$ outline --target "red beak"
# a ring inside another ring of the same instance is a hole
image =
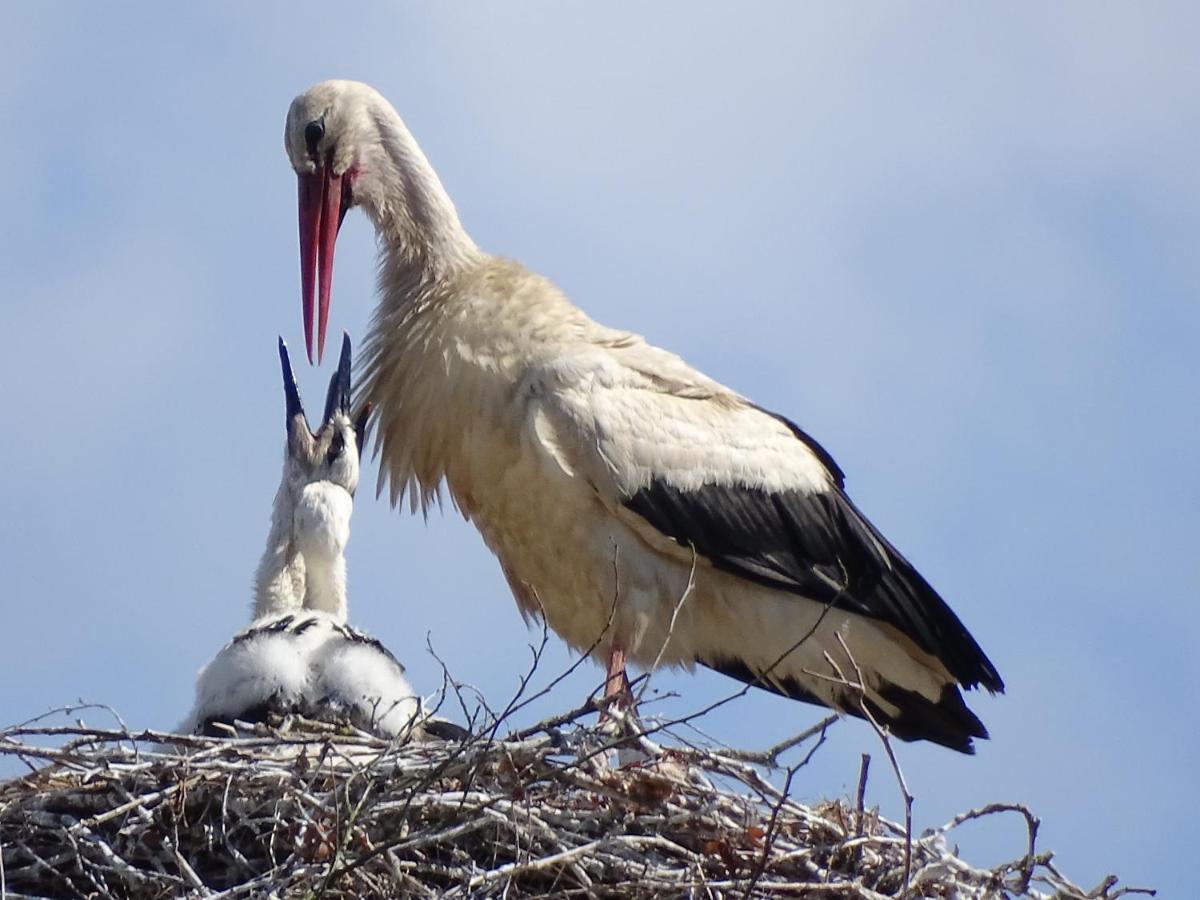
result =
[[[302,308],[308,361],[313,362],[313,331],[314,309],[317,313],[317,345],[316,362],[320,363],[323,352],[328,316],[336,237],[346,210],[343,206],[343,176],[336,175],[326,166],[314,173],[298,175],[299,215],[299,231],[301,258]]]

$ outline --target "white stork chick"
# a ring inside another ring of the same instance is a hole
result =
[[[380,249],[379,302],[366,343],[365,398],[377,409],[380,487],[427,510],[444,481],[456,506],[476,527],[497,557],[524,616],[540,616],[573,647],[608,663],[610,687],[622,680],[626,657],[640,666],[700,664],[786,696],[874,719],[905,740],[927,739],[967,753],[987,730],[964,703],[958,687],[1004,688],[996,669],[942,598],[857,509],[844,492],[843,473],[826,450],[793,423],[756,405],[635,334],[600,326],[571,304],[553,284],[517,263],[483,253],[468,236],[439,180],[394,108],[367,84],[328,80],[295,98],[287,115],[284,146],[298,178],[304,325],[311,360],[315,319],[317,358],[324,345],[336,235],[347,209],[360,206],[376,228]]]
[[[256,572],[253,618],[304,608],[329,612],[339,621],[346,621],[346,579],[344,550],[348,541],[353,498],[359,480],[359,460],[365,417],[356,426],[349,419],[350,371],[350,345],[347,337],[343,344],[343,358],[329,385],[323,424],[316,434],[310,431],[285,345],[281,338],[279,348],[285,389],[287,438],[281,482],[275,498],[266,549]]]
[[[301,610],[261,618],[233,638],[202,671],[197,681],[195,708],[180,730],[211,735],[223,735],[234,722],[262,722],[296,713],[323,722],[347,723],[385,738],[422,734],[426,718],[421,699],[416,696],[404,675],[404,668],[378,640],[341,622],[328,612]]]
[[[323,721],[344,722],[385,737],[405,736],[424,719],[422,705],[405,678],[403,667],[379,641],[344,624],[347,615],[345,549],[348,540],[354,492],[357,486],[365,413],[356,424],[349,415],[351,354],[348,336],[327,396],[324,423],[316,433],[311,432],[301,404],[285,343],[279,341],[287,408],[287,444],[282,481],[276,496],[268,544],[256,575],[255,622],[223,648],[198,677],[195,708],[184,726],[185,731],[219,734],[221,723],[262,721],[272,715],[300,714]]]

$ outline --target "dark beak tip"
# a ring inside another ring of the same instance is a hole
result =
[[[326,401],[325,412],[325,421],[328,422],[336,412],[340,411],[349,416],[351,393],[352,347],[348,333],[344,332],[342,344],[338,365],[330,380]]]
[[[286,409],[285,428],[290,430],[292,422],[297,415],[306,420],[288,350],[286,342],[283,338],[279,336],[278,347],[285,395]]]

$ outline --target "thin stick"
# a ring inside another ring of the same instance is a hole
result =
[[[635,702],[634,707],[639,705],[650,683],[650,675],[657,670],[673,635],[679,613],[695,587],[695,579],[697,555],[693,545],[692,550],[692,557],[687,582],[683,591],[674,606],[663,641],[642,685]]]
[[[864,820],[865,796],[869,769],[871,758],[869,754],[863,752],[861,759],[855,807],[856,812],[857,834],[862,837],[864,830]]]
[[[755,889],[762,877],[770,857],[770,853],[778,824],[780,811],[790,795],[792,781],[800,766],[788,768],[782,791],[776,803],[772,807],[771,816],[764,839],[763,850],[755,871],[748,884],[744,896],[744,900],[750,900]]]
[[[837,632],[837,639],[854,669],[857,676],[857,682],[850,685],[858,688],[860,709],[866,719],[878,735],[896,776],[903,797],[905,814],[905,843],[903,892],[907,893],[910,885],[912,866],[912,814],[913,798],[893,749],[888,732],[878,723],[865,702],[865,684],[861,670],[845,642],[840,632]],[[832,663],[832,659],[826,654],[827,659]]]

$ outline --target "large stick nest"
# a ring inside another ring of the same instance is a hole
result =
[[[165,897],[570,896],[1059,897],[1117,897],[1114,877],[1088,892],[1071,883],[1036,846],[1037,819],[1022,806],[1000,804],[961,815],[945,826],[916,836],[851,799],[807,807],[788,796],[791,777],[823,741],[827,720],[797,740],[763,754],[657,743],[667,733],[652,726],[615,739],[614,720],[603,727],[583,708],[499,739],[496,725],[466,740],[396,744],[316,723],[289,720],[277,728],[244,728],[233,738],[184,737],[152,731],[30,724],[0,732],[0,754],[27,762],[31,772],[0,784],[0,893],[5,897]],[[953,852],[949,832],[968,819],[1007,813],[1025,817],[1029,837],[1012,862],[989,869],[972,866]],[[782,749],[808,752],[787,768],[777,761]]]

